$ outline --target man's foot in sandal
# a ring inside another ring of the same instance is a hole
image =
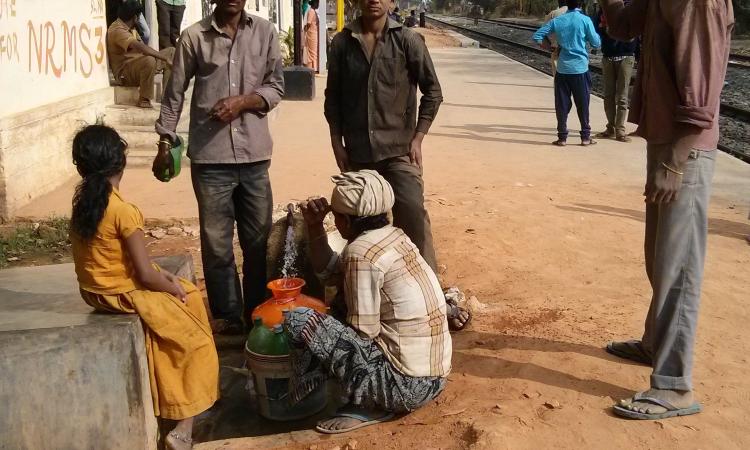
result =
[[[635,394],[632,398],[622,400],[613,406],[613,412],[618,416],[632,419],[645,420],[659,420],[674,417],[690,415],[699,413],[702,409],[701,405],[694,401],[692,391],[679,391],[669,390],[651,389],[647,391]]]
[[[153,107],[152,103],[151,102],[148,98],[139,98],[137,105],[140,108],[148,109],[152,109]]]
[[[391,420],[395,414],[384,411],[369,409],[353,406],[345,406],[336,411],[332,418],[320,421],[316,426],[316,430],[322,433],[329,434],[337,434],[344,433]]]
[[[597,143],[598,142],[590,138],[588,139],[582,139],[581,143],[580,145],[585,147],[588,146],[596,145]]]
[[[557,141],[552,142],[552,145],[560,147],[563,147],[567,145],[566,140],[561,139],[555,140]]]
[[[642,364],[650,366],[652,365],[652,358],[644,349],[641,341],[635,340],[628,340],[630,341],[614,342],[608,343],[605,349],[608,353],[618,357]]]

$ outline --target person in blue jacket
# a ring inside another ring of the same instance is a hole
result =
[[[548,22],[535,32],[532,39],[541,45],[545,37],[552,33],[556,35],[560,52],[554,83],[555,105],[557,119],[558,139],[552,144],[565,147],[568,135],[567,118],[572,107],[571,96],[574,100],[581,125],[581,145],[588,146],[596,143],[591,137],[591,128],[589,122],[589,107],[591,87],[591,77],[589,71],[589,60],[587,44],[594,48],[599,48],[602,43],[591,19],[582,12],[581,8],[582,0],[567,0],[568,11]]]

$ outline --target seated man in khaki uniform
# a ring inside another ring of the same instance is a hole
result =
[[[144,108],[152,108],[151,100],[154,96],[154,76],[159,71],[163,71],[164,77],[163,86],[171,75],[171,67],[175,49],[168,48],[158,52],[142,42],[134,29],[137,17],[141,12],[142,6],[138,0],[125,0],[118,10],[118,19],[113,22],[107,31],[107,48],[109,55],[110,65],[116,80],[124,86],[138,86],[140,90],[138,106]]]

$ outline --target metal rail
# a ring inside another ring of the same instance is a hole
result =
[[[504,19],[477,19],[481,22],[490,23],[517,29],[534,32],[543,24],[536,24],[520,23],[512,20]],[[739,54],[731,53],[729,60],[729,65],[736,68],[750,69],[750,55]],[[459,18],[464,18],[463,16],[445,15],[445,17]]]

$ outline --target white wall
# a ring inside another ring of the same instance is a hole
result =
[[[0,105],[0,118],[47,104],[105,88],[109,85],[106,56],[106,25],[104,0],[0,0],[0,89],[3,93]]]

